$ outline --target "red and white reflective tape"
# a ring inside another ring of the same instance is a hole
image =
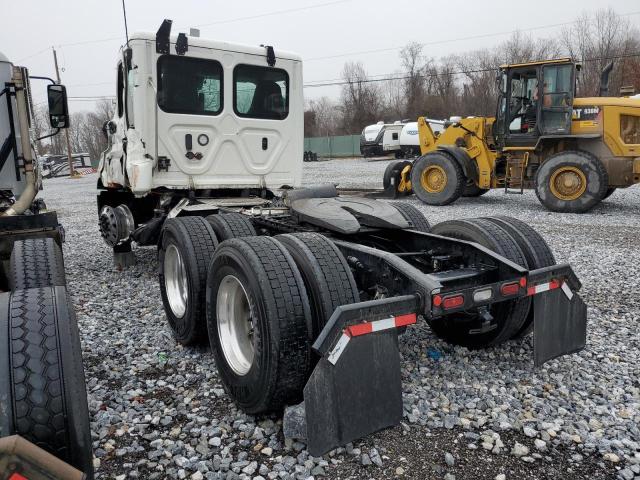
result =
[[[544,283],[533,286],[529,286],[527,290],[527,296],[530,296],[548,291],[556,289],[561,288],[569,300],[573,297],[573,293],[570,288],[565,282],[558,280],[553,279],[549,282]]]
[[[351,339],[351,338],[377,332],[409,325],[417,323],[417,315],[413,313],[371,322],[366,322],[350,326],[345,328],[342,335],[328,355],[328,361],[335,365]]]

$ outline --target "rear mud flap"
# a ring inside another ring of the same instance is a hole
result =
[[[565,284],[560,288],[534,296],[534,361],[536,366],[540,366],[547,361],[562,355],[573,353],[582,350],[586,344],[587,308],[580,296],[570,290],[568,286]]]
[[[400,365],[397,330],[391,330],[352,338],[337,359],[332,356],[333,365],[329,359],[332,355],[328,352],[320,359],[304,389],[304,402],[306,422],[307,447],[311,455],[320,456],[332,449],[387,427],[397,425],[401,420],[403,410]]]

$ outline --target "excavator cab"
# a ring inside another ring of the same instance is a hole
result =
[[[578,67],[571,59],[566,58],[555,60],[507,65],[501,65],[497,79],[499,95],[496,118],[493,132],[498,147],[534,147],[542,136],[569,135],[571,128],[571,119],[575,89],[575,73]]]

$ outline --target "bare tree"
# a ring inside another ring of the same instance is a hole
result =
[[[358,62],[347,62],[344,66],[342,76],[346,83],[342,88],[340,105],[339,108],[342,116],[341,127],[342,131],[347,134],[352,134],[359,133],[364,126],[375,122],[381,113],[381,100],[382,96],[378,85],[370,81],[362,63]]]
[[[637,62],[637,57],[630,57],[631,53],[637,53],[639,40],[637,31],[632,29],[628,20],[617,15],[612,8],[597,11],[593,16],[586,13],[580,15],[577,21],[562,31],[561,42],[566,51],[573,59],[583,62],[583,67],[577,79],[578,93],[583,96],[590,96],[599,94],[601,72],[610,61],[614,60],[614,68],[610,76],[610,93],[615,94],[623,83],[633,84],[639,81],[633,75],[633,64]]]

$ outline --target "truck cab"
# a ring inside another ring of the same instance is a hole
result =
[[[156,33],[134,33],[118,54],[116,86],[117,107],[114,116],[104,127],[110,144],[102,156],[99,167],[99,188],[132,193],[137,197],[143,197],[158,189],[182,190],[275,189],[298,186],[301,182],[303,142],[303,120],[302,63],[300,57],[268,46],[249,46],[206,40],[183,34],[170,36],[171,21],[167,19]]]
[[[499,95],[496,119],[493,132],[498,145],[509,147],[534,147],[541,136],[569,135],[571,131],[571,123],[575,85],[575,75],[580,66],[567,58],[553,60],[501,66],[498,75]]]

